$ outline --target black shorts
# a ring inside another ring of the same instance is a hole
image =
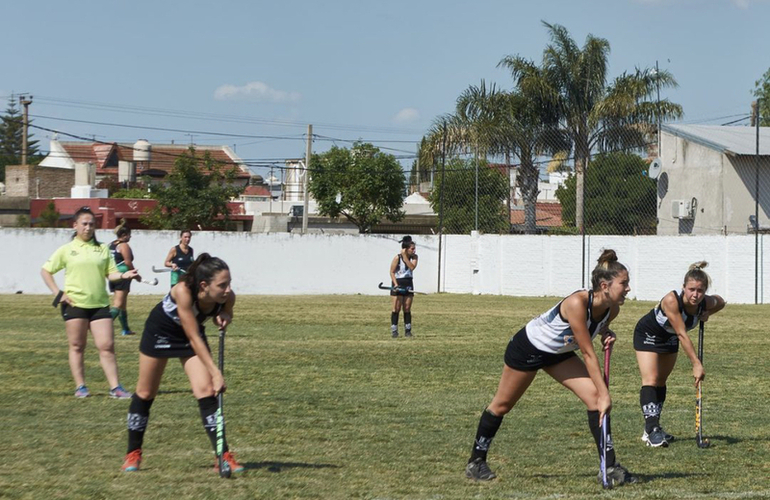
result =
[[[148,356],[155,358],[187,358],[196,355],[187,337],[182,338],[174,336],[168,336],[150,329],[146,326],[143,332],[140,344],[140,352]],[[211,350],[208,343],[204,326],[200,326],[200,334],[208,350]]]
[[[130,291],[131,283],[134,279],[122,279],[118,281],[109,281],[109,290],[114,293],[115,291],[120,290],[128,292]]]
[[[525,327],[515,334],[509,342],[505,352],[504,361],[506,365],[513,369],[521,371],[536,371],[542,368],[555,365],[576,356],[574,351],[558,354],[550,353],[540,350],[531,343],[527,336]]]
[[[413,278],[399,278],[395,281],[397,282],[397,287],[407,290],[413,290]],[[413,297],[415,293],[407,292],[399,292],[395,290],[391,290],[390,293],[391,296],[404,296]]]
[[[637,324],[634,331],[633,340],[634,350],[639,351],[653,352],[662,354],[673,353],[677,353],[679,349],[679,340],[677,335],[666,332],[662,334],[660,332],[650,333],[650,329],[645,326],[641,320]]]
[[[82,308],[71,306],[63,302],[61,304],[61,314],[65,322],[72,319],[88,319],[89,322],[102,319],[112,319],[109,307],[93,308]]]

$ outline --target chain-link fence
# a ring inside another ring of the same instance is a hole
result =
[[[446,234],[468,234],[473,230],[488,234],[615,235],[748,234],[770,230],[770,128],[738,127],[691,125],[663,125],[660,136],[660,149],[656,134],[650,134],[644,144],[633,148],[601,150],[595,146],[587,158],[581,159],[572,151],[558,151],[543,145],[542,150],[556,151],[549,154],[511,156],[510,160],[484,159],[471,154],[447,156],[437,155],[431,164],[419,166],[409,173],[410,192],[419,192],[427,199],[436,217],[435,228]]]

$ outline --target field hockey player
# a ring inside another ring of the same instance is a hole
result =
[[[390,268],[392,287],[390,294],[392,298],[391,323],[391,337],[398,338],[398,328],[399,314],[402,308],[404,313],[405,337],[412,337],[411,308],[414,296],[413,273],[418,263],[418,257],[416,253],[416,245],[410,236],[405,236],[399,241],[402,250],[393,258]]]

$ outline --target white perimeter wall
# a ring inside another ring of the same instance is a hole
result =
[[[400,249],[396,235],[319,235],[195,232],[191,243],[197,254],[206,251],[225,260],[232,269],[234,290],[243,294],[383,294],[375,286],[380,282],[388,283],[390,262]],[[455,293],[496,294],[519,296],[562,296],[582,287],[582,238],[573,236],[473,235],[446,236],[442,244],[442,272],[441,291]],[[747,235],[731,236],[593,236],[586,239],[587,280],[602,248],[613,248],[630,271],[632,291],[630,297],[644,300],[658,300],[667,291],[679,287],[688,264],[707,259],[713,282],[711,292],[720,294],[730,303],[754,303],[754,237]],[[57,247],[69,241],[72,231],[59,229],[24,229],[0,228],[0,293],[49,294],[39,274],[40,267]],[[168,287],[168,274],[153,274],[150,267],[162,265],[167,253],[178,241],[178,232],[136,230],[131,241],[136,266],[144,277],[158,277],[162,282],[157,288],[134,282],[132,294],[162,294]],[[438,285],[438,236],[415,236],[420,263],[415,273],[415,289],[435,293]],[[759,302],[770,302],[770,288],[765,298],[764,283],[770,279],[768,257],[764,255],[765,236],[760,235]],[[109,242],[113,236],[110,231],[98,231],[100,241]],[[64,271],[55,276],[58,283],[63,285]]]

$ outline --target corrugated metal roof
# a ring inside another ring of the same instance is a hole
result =
[[[664,124],[661,131],[686,139],[727,154],[744,155],[756,155],[756,128],[744,126],[687,125],[672,124]],[[770,127],[760,127],[759,151],[760,155],[770,155]]]

